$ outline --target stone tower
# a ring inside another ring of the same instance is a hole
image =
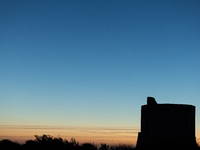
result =
[[[148,97],[147,100],[147,105],[145,105],[141,106],[141,132],[138,133],[137,148],[140,149],[159,148],[167,147],[172,149],[179,148],[193,148],[196,146],[195,129],[195,106],[190,105],[176,104],[157,104],[157,103],[153,97]]]

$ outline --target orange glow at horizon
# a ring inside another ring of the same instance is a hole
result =
[[[200,130],[196,130],[196,141],[199,146],[200,146]]]
[[[123,127],[125,128],[119,127],[120,128],[112,127],[106,127],[108,128],[102,127],[73,127],[51,126],[34,126],[16,125],[18,126],[10,125],[0,125],[0,134],[1,132],[0,140],[7,139],[21,143],[25,143],[25,141],[29,140],[33,140],[35,139],[34,135],[38,135],[41,136],[44,134],[49,135],[55,137],[61,137],[64,141],[65,139],[69,141],[72,137],[76,139],[77,142],[82,143],[92,143],[96,144],[105,143],[110,145],[115,144],[127,144],[135,146],[136,145],[137,135],[140,129],[136,128],[129,128]]]

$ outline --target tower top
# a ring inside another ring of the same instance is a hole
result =
[[[155,99],[156,98],[151,97],[147,97],[147,105],[157,105],[157,103]]]

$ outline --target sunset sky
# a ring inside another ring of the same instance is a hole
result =
[[[196,134],[197,140],[200,145],[200,0],[194,0],[100,0],[0,0],[0,140],[7,138],[19,141],[23,141],[32,138],[36,135],[48,134],[69,139],[73,136],[77,141],[90,142],[88,141],[115,143],[119,142],[135,144],[140,127],[140,106],[145,104],[148,96],[156,97],[157,103],[166,103],[189,104],[196,106]]]

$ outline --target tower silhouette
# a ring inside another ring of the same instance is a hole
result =
[[[147,100],[147,105],[145,105],[141,106],[141,132],[138,133],[138,138],[136,147],[139,149],[161,148],[171,149],[175,149],[179,148],[184,149],[190,149],[195,148],[196,144],[195,131],[195,106],[190,105],[178,104],[157,104],[157,103],[153,97],[148,97]]]

